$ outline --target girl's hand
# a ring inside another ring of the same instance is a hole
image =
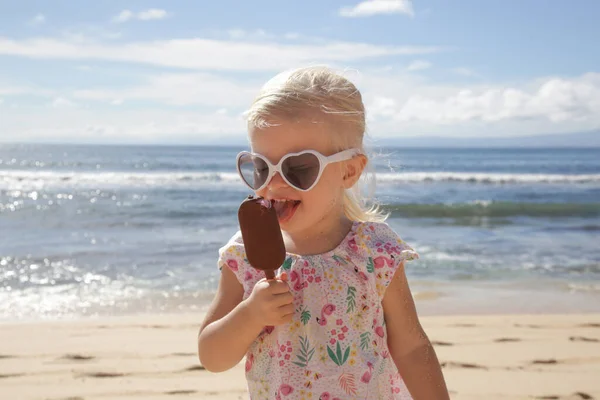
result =
[[[287,275],[284,271],[278,278],[271,280],[262,279],[256,283],[251,294],[245,302],[246,302],[252,321],[261,326],[275,326],[284,324],[290,322],[294,314],[293,296],[290,291],[287,281]]]

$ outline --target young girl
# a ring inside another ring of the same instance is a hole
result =
[[[220,281],[216,296],[200,329],[198,348],[200,361],[206,369],[215,372],[227,370],[246,357],[245,370],[251,399],[448,399],[448,393],[436,354],[419,322],[404,270],[405,262],[418,258],[418,254],[384,222],[385,218],[376,208],[366,208],[358,193],[357,183],[368,161],[363,149],[365,114],[361,94],[351,82],[327,68],[312,67],[281,74],[267,83],[247,113],[251,152],[238,155],[238,170],[242,179],[256,194],[271,201],[276,209],[287,253],[276,279],[267,281],[263,272],[255,269],[245,259],[243,243],[239,231],[219,252]]]

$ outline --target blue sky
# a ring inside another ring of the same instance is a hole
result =
[[[99,1],[0,1],[0,142],[33,141],[139,143],[224,141],[243,137],[245,126],[241,115],[263,83],[281,70],[311,64],[326,64],[343,71],[361,89],[367,106],[369,133],[372,137],[427,136],[511,136],[582,131],[600,129],[600,28],[596,22],[600,12],[600,2],[593,0],[565,1],[469,1],[369,0],[284,2],[280,1]]]

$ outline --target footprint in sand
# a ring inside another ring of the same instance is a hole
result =
[[[127,375],[127,374],[122,373],[104,372],[93,372],[91,373],[85,373],[80,375],[81,377],[102,378],[110,378],[123,377]]]
[[[554,395],[539,396],[535,397],[535,399],[554,400],[574,400],[579,399],[592,400],[595,398],[594,397],[586,393],[582,392],[577,392],[573,394],[565,397]]]
[[[62,357],[59,359],[74,361],[88,361],[93,359],[96,357],[86,355],[76,354],[67,354]]]
[[[478,369],[487,369],[487,367],[476,364],[468,363],[454,362],[451,361],[447,362],[443,362],[440,364],[442,368],[446,368],[448,367],[453,368],[457,368]]]
[[[596,328],[600,328],[600,323],[586,323],[578,325],[580,327],[587,327]]]
[[[195,390],[172,390],[174,391],[169,391],[165,392],[165,394],[170,395],[180,395],[193,394],[198,392]]]
[[[10,374],[0,374],[0,379],[14,378],[19,377],[24,375],[25,374],[17,373],[14,373]]]
[[[518,338],[497,338],[499,339],[495,339],[494,342],[519,342],[522,340]]]
[[[185,372],[192,371],[204,371],[205,369],[205,367],[201,365],[194,365],[189,367],[184,370]]]
[[[453,346],[454,344],[449,342],[439,341],[432,341],[431,344],[435,346]]]
[[[535,364],[542,364],[546,365],[553,364],[558,364],[558,361],[555,359],[537,359],[539,360],[534,360],[530,363]]]
[[[574,341],[593,342],[600,342],[600,340],[595,338],[589,338],[581,336],[572,336],[568,338],[570,341]]]

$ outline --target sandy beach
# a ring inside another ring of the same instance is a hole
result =
[[[226,373],[215,374],[202,369],[196,355],[196,334],[203,315],[187,314],[173,314],[83,319],[70,321],[3,323],[0,330],[0,398],[8,400],[34,400],[168,399],[179,398],[210,399],[246,399],[243,366],[239,365]],[[453,399],[600,399],[600,314],[548,315],[422,316],[422,322],[437,351]]]

